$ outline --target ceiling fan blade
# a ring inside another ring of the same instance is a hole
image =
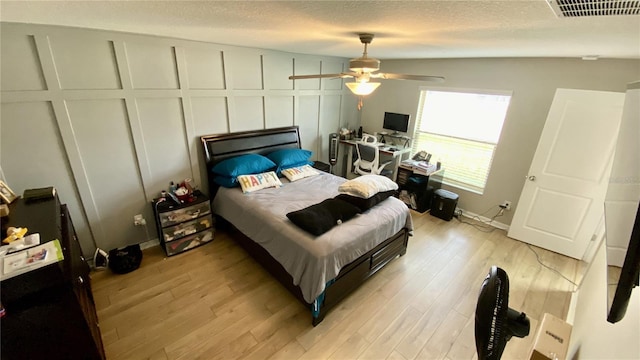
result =
[[[341,73],[337,74],[325,74],[303,75],[295,75],[289,76],[289,80],[304,79],[327,78],[345,78],[352,77],[356,74],[350,73]]]
[[[446,78],[439,76],[417,75],[402,74],[388,73],[377,73],[373,74],[369,74],[371,78],[389,79],[400,80],[414,80],[418,81],[439,82],[443,82]]]

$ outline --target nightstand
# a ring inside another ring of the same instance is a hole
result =
[[[153,205],[157,230],[161,245],[169,257],[204,244],[214,239],[215,228],[208,196],[196,190],[194,193],[195,198],[189,202],[177,204],[169,198],[165,201],[157,203],[158,199],[154,199]]]
[[[316,162],[315,160],[314,165],[312,165],[313,168],[326,172],[330,172],[330,165],[323,162],[317,161]]]

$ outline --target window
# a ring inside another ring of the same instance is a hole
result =
[[[487,180],[493,158],[495,148],[498,142],[511,97],[511,92],[482,91],[438,90],[422,89],[414,132],[413,153],[423,150],[433,154],[433,158],[441,161],[445,170],[444,183],[460,188],[482,194]]]

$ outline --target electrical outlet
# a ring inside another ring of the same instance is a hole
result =
[[[143,217],[142,214],[136,214],[138,215],[134,215],[134,225],[137,226],[141,226],[146,225],[146,221]]]
[[[505,200],[502,205],[501,207],[506,210],[511,210],[511,201],[507,200]]]

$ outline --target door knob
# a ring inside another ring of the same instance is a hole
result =
[[[534,181],[536,180],[536,176],[532,175],[525,177],[530,181]]]

